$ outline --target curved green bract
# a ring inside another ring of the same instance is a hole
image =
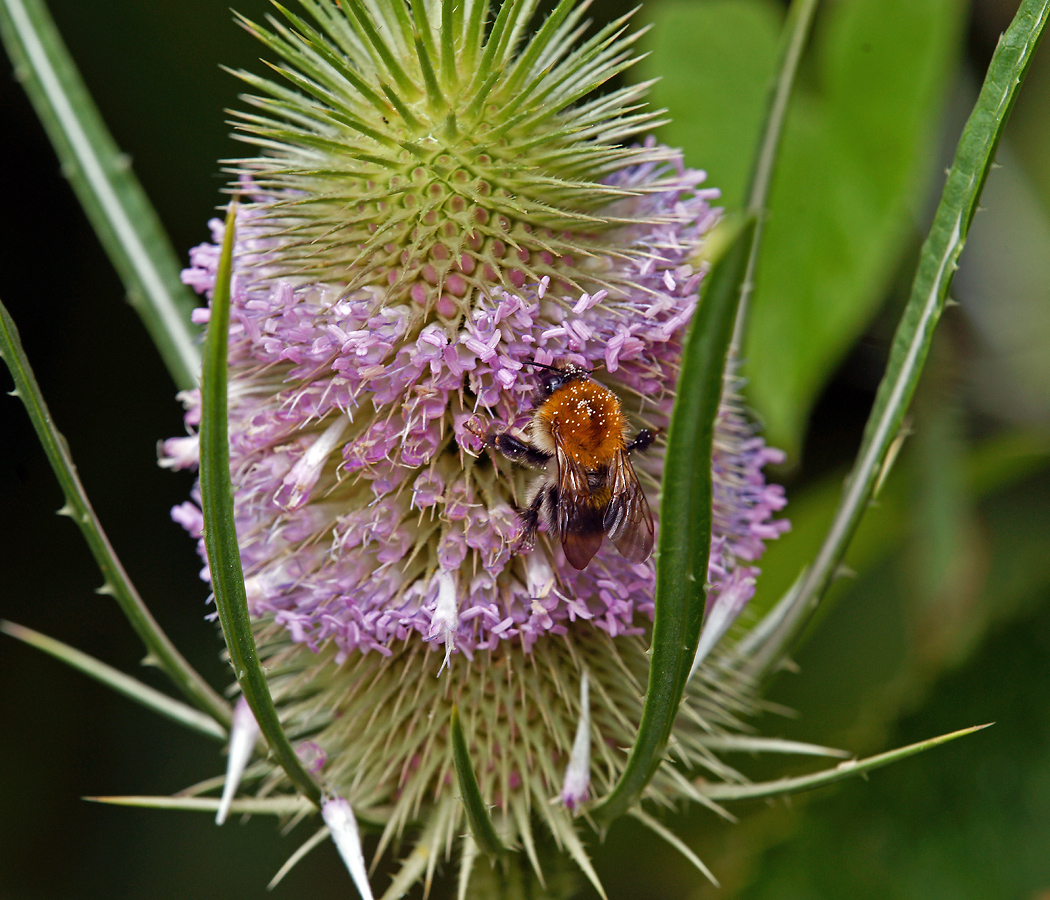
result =
[[[237,681],[273,754],[297,789],[317,807],[321,802],[321,789],[302,765],[283,730],[256,649],[247,603],[234,518],[233,491],[229,470],[229,453],[227,423],[227,353],[236,208],[236,203],[231,203],[227,216],[225,233],[213,296],[202,370],[202,417],[200,435],[200,479],[205,542],[217,610]]]
[[[712,447],[714,424],[722,394],[725,368],[755,224],[750,217],[737,230],[729,247],[704,281],[706,287],[684,343],[677,393],[668,431],[660,510],[661,526],[656,564],[657,576],[649,680],[639,731],[624,771],[614,789],[590,811],[597,821],[608,822],[625,813],[637,800],[660,764],[671,732],[697,646],[703,618],[712,522]]]
[[[461,794],[473,838],[480,849],[492,856],[503,855],[505,849],[496,832],[481,794],[477,779],[473,770],[457,707],[453,705],[450,722],[450,735],[454,762]]]
[[[747,673],[756,678],[767,672],[806,623],[830,585],[861,518],[886,473],[890,451],[899,433],[929,350],[935,327],[946,304],[947,294],[1001,136],[1007,120],[1050,14],[1050,0],[1024,0],[1007,31],[1001,36],[976,103],[962,133],[932,225],[922,249],[909,300],[895,334],[887,370],[881,381],[854,466],[828,533],[797,594],[780,623],[746,666]]]
[[[649,682],[638,736],[619,783],[591,812],[598,821],[608,822],[626,812],[636,801],[655,772],[668,741],[696,649],[703,618],[711,526],[711,456],[714,419],[721,399],[727,362],[740,343],[761,243],[761,226],[785,118],[801,55],[812,23],[817,0],[794,0],[787,19],[777,78],[771,86],[769,106],[752,173],[748,201],[750,216],[733,244],[708,277],[702,303],[686,338],[676,400],[669,431],[661,504],[661,522],[674,522],[676,527],[661,529],[657,561],[656,605]]]
[[[196,304],[191,292],[180,282],[180,263],[148,197],[106,127],[42,0],[0,0],[0,37],[87,216],[128,291],[129,301],[144,323],[177,387],[184,390],[196,388],[200,362],[196,328],[189,318]]]
[[[774,797],[797,793],[831,784],[852,777],[865,774],[873,770],[890,764],[984,729],[995,723],[973,726],[860,760],[848,760],[832,768],[804,776],[788,777],[768,782],[735,784],[725,783],[699,786],[699,790],[707,798],[717,801],[724,801]]]
[[[37,435],[64,494],[65,505],[60,512],[70,517],[78,526],[103,576],[104,584],[97,592],[112,596],[146,647],[152,661],[167,674],[190,702],[228,730],[231,722],[231,708],[187,662],[154,619],[123,568],[88,499],[73,463],[66,441],[55,426],[22,347],[16,327],[5,306],[0,302],[0,355],[10,371],[15,385],[13,395],[22,400]]]
[[[0,620],[0,631],[48,654],[145,707],[179,724],[218,740],[226,740],[226,731],[216,721],[201,711],[182,703],[93,657],[66,644],[36,631],[11,622]]]

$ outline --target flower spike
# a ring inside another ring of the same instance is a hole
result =
[[[324,760],[324,788],[381,828],[377,854],[405,836],[414,842],[395,881],[399,890],[431,875],[469,827],[467,848],[508,859],[521,847],[536,878],[554,870],[532,832],[538,821],[601,891],[573,816],[588,798],[604,798],[621,779],[642,719],[655,582],[655,562],[603,530],[584,570],[569,564],[560,535],[528,519],[554,464],[528,470],[493,451],[491,434],[527,444],[544,380],[571,366],[621,406],[619,441],[649,505],[656,510],[685,334],[711,263],[699,253],[721,214],[703,173],[686,167],[679,153],[641,135],[660,115],[644,108],[644,86],[596,92],[633,61],[626,17],[584,36],[584,5],[565,0],[533,27],[534,0],[466,4],[397,0],[308,0],[262,25],[244,24],[279,60],[270,76],[241,74],[253,94],[239,130],[257,154],[232,163],[239,195],[228,338],[228,433],[234,517],[253,637],[283,732],[311,741],[310,759]],[[711,602],[750,579],[783,498],[766,487],[760,467],[771,458],[726,390],[714,428],[711,475],[715,497],[709,567]],[[751,708],[750,687],[705,662],[690,683],[673,737],[686,765],[732,775],[704,741],[737,732]],[[681,772],[657,754],[651,782],[633,788],[660,802],[703,797]],[[185,281],[206,296],[217,290],[218,249],[207,243],[193,250]],[[189,436],[163,444],[172,467],[186,467],[198,450],[199,397],[186,394]],[[316,787],[302,760],[289,760],[288,776],[273,769],[270,783]],[[199,540],[201,519],[190,502],[172,513]],[[576,484],[597,498],[606,475],[597,467]],[[718,407],[721,372],[715,372],[711,411]],[[212,222],[216,243],[233,226]]]
[[[566,771],[561,794],[562,803],[573,813],[579,805],[586,800],[589,788],[591,766],[590,762],[591,746],[590,719],[589,676],[587,670],[583,670],[580,682],[580,716],[569,762]]]
[[[226,776],[219,808],[216,814],[216,824],[222,826],[225,822],[245,769],[251,757],[260,732],[257,722],[246,700],[241,696],[234,709],[232,726],[230,735]]]
[[[362,900],[373,900],[373,895],[369,884],[357,822],[350,805],[345,799],[337,797],[325,799],[322,803],[322,817],[330,832],[337,849],[349,871]]]

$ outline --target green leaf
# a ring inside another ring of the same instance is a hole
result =
[[[231,708],[184,659],[152,616],[123,568],[88,499],[75,468],[66,442],[55,426],[22,347],[16,327],[5,306],[0,302],[0,355],[10,371],[15,385],[13,395],[21,399],[65,497],[65,505],[60,512],[72,518],[79,528],[104,578],[104,585],[98,592],[112,596],[146,647],[153,662],[165,672],[188,699],[228,731],[231,721]]]
[[[200,364],[197,327],[190,322],[190,314],[197,304],[192,292],[180,282],[181,266],[156,213],[129,164],[110,135],[42,0],[0,0],[0,36],[68,177],[94,229],[126,287],[129,301],[144,323],[178,388],[196,388]]]
[[[461,725],[457,706],[453,706],[450,721],[450,733],[453,757],[462,799],[473,838],[479,848],[493,857],[502,855],[506,852],[492,822],[478,784],[471,762],[468,749]]]
[[[696,651],[704,612],[712,516],[712,446],[714,422],[721,400],[725,367],[755,223],[749,217],[733,236],[731,243],[705,280],[701,302],[684,343],[678,389],[668,431],[660,511],[661,528],[657,553],[657,580],[649,678],[639,731],[620,779],[609,794],[591,810],[596,819],[605,823],[620,816],[635,803],[661,762]]]
[[[749,674],[756,676],[773,664],[819,604],[884,473],[890,453],[901,432],[903,420],[922,371],[936,325],[945,305],[948,291],[1000,137],[1047,20],[1050,0],[1025,0],[1011,24],[999,42],[974,109],[965,126],[930,231],[924,243],[911,294],[896,333],[887,370],[881,382],[858,455],[833,520],[815,560],[787,612],[747,666]]]
[[[62,642],[15,623],[0,620],[0,631],[28,644],[62,661],[121,694],[151,710],[184,726],[213,738],[224,740],[227,734],[216,721],[191,707]]]
[[[802,96],[789,125],[772,200],[766,252],[757,274],[753,316],[744,351],[749,400],[765,421],[769,440],[795,454],[812,404],[847,351],[867,327],[884,297],[909,240],[937,146],[938,126],[965,19],[961,0],[852,0],[831,6],[816,53],[821,92]]]
[[[749,401],[765,423],[769,441],[796,455],[810,407],[842,357],[872,319],[894,275],[922,197],[922,189],[936,145],[937,125],[964,22],[961,0],[844,0],[828,5],[815,38],[811,62],[793,99],[775,175],[744,355]],[[657,9],[645,74],[661,73],[663,79],[654,89],[654,103],[667,107],[676,122],[661,135],[671,143],[684,145],[688,163],[711,171],[711,185],[724,187],[729,207],[744,203],[745,166],[760,128],[765,87],[773,72],[779,4],[749,0],[743,3],[661,4]]]
[[[216,277],[202,370],[202,416],[200,434],[200,481],[205,542],[217,610],[233,668],[240,687],[272,752],[296,788],[315,805],[321,806],[321,789],[302,765],[283,730],[257,653],[248,609],[234,518],[233,490],[230,474],[227,423],[227,354],[236,212],[235,201],[227,212],[223,246]]]
[[[810,790],[865,773],[989,727],[991,723],[963,729],[903,747],[861,760],[845,761],[830,769],[808,775],[784,778],[768,782],[744,784],[712,784],[699,786],[700,792],[710,799],[718,801],[766,798]]]

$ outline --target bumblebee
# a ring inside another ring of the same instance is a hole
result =
[[[581,571],[597,553],[606,534],[625,558],[634,564],[648,559],[654,546],[654,526],[652,514],[628,454],[649,448],[656,436],[652,430],[642,428],[632,440],[627,439],[629,424],[617,395],[591,377],[591,371],[575,365],[551,366],[529,363],[543,370],[527,440],[493,428],[486,433],[475,432],[484,444],[513,461],[543,471],[529,487],[525,507],[517,510],[523,530],[522,549],[532,548],[540,521],[560,540],[568,563]]]

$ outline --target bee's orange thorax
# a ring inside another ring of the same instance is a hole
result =
[[[581,466],[593,470],[608,464],[616,451],[625,445],[624,433],[628,423],[616,395],[588,377],[574,380],[557,390],[537,409],[533,426],[557,435],[561,446]]]

